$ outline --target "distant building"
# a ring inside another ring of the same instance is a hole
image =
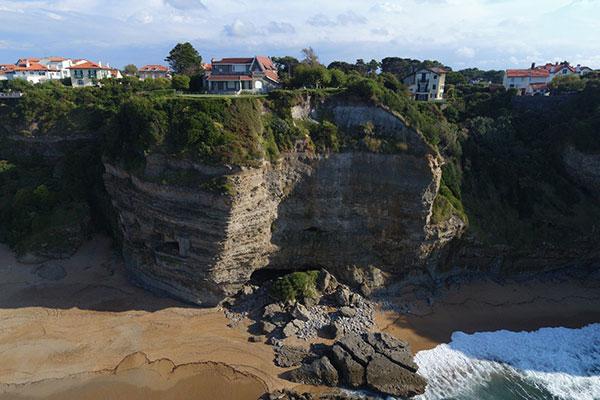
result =
[[[55,57],[45,57],[40,60],[40,64],[59,71],[61,72],[56,76],[60,79],[70,78],[70,72],[68,68],[72,66],[73,64],[72,60],[67,58]]]
[[[101,62],[95,63],[82,59],[73,61],[74,65],[68,68],[70,71],[70,76],[73,87],[96,86],[95,80],[112,77],[111,73],[112,69],[108,66],[102,66]]]
[[[161,78],[170,79],[171,75],[168,67],[160,65],[147,65],[139,69],[139,76],[140,80],[153,79]]]
[[[592,71],[589,67],[582,67],[579,65],[573,67],[567,64],[557,63],[548,63],[542,66],[536,66],[534,62],[529,69],[507,69],[503,81],[503,85],[506,90],[513,89],[517,89],[519,95],[549,95],[549,89],[547,85],[557,76],[575,75],[582,76]]]
[[[53,79],[60,79],[60,71],[56,69],[47,67],[37,62],[33,62],[34,59],[23,59],[14,65],[2,65],[0,68],[1,69],[0,80],[23,79],[28,81],[34,84]]]
[[[442,68],[436,67],[417,69],[411,74],[403,78],[403,82],[409,89],[412,98],[419,101],[438,101],[443,100],[445,81],[447,71]]]
[[[242,91],[249,91],[255,93],[265,93],[269,91],[280,87],[280,80],[277,73],[277,69],[270,58],[266,57],[256,56],[252,58],[225,58],[218,61],[212,60],[210,68],[205,68],[207,72],[206,79],[209,93],[238,94]]]

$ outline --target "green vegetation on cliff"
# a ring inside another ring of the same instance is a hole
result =
[[[217,97],[176,97],[157,86],[154,91],[128,79],[99,88],[72,89],[52,82],[27,89],[27,95],[20,100],[3,100],[0,104],[0,132],[3,141],[0,156],[0,198],[1,238],[16,248],[26,249],[45,228],[60,227],[65,220],[83,221],[91,215],[98,221],[109,219],[110,204],[102,185],[102,156],[136,174],[143,175],[146,155],[157,154],[168,158],[193,160],[208,165],[252,166],[267,160],[275,161],[298,144],[321,153],[356,151],[412,154],[408,144],[370,123],[341,130],[324,111],[317,119],[299,120],[292,118],[291,108],[309,101],[314,105],[330,102],[371,105],[381,107],[395,114],[418,132],[444,160],[441,188],[433,206],[432,222],[440,223],[455,215],[470,223],[469,233],[486,242],[507,244],[521,248],[532,248],[543,243],[565,246],[596,231],[592,225],[600,214],[598,202],[572,181],[563,168],[562,153],[565,145],[572,144],[584,152],[599,152],[598,127],[600,123],[600,81],[589,78],[575,101],[548,112],[521,110],[512,108],[510,94],[481,85],[456,84],[448,86],[448,101],[444,103],[424,103],[412,101],[394,74],[328,72],[332,78],[336,74],[336,88],[274,91],[267,96]],[[226,180],[178,171],[168,171],[157,177],[147,178],[159,183],[184,185],[232,195],[230,183]],[[41,148],[59,155],[38,154]],[[55,165],[52,157],[65,160]]]

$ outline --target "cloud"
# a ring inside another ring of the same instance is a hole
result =
[[[338,14],[336,20],[332,20],[326,15],[322,13],[316,14],[311,17],[307,22],[309,25],[316,26],[332,26],[362,24],[366,24],[367,20],[364,16],[359,15],[350,10],[343,13]]]
[[[182,10],[205,9],[207,8],[202,1],[198,0],[167,0],[164,2],[172,7]]]
[[[65,19],[64,18],[64,17],[58,14],[50,12],[47,12],[46,14],[49,18],[60,21]]]
[[[371,33],[376,34],[374,35],[379,35],[384,36],[389,35],[389,31],[387,29],[383,28],[373,28],[372,30],[371,28]]]
[[[318,14],[314,15],[306,22],[310,25],[315,26],[334,26],[338,24],[325,15],[321,13]]]
[[[474,58],[476,54],[474,48],[464,46],[456,50],[456,54],[463,57],[468,58]]]
[[[368,20],[363,16],[358,15],[352,11],[349,10],[344,13],[338,15],[337,18],[340,24],[344,25],[359,24],[365,24]]]
[[[276,22],[272,21],[268,24],[267,29],[268,33],[281,34],[292,34],[296,32],[294,28],[291,24],[283,22]]]
[[[237,19],[231,24],[225,25],[223,29],[224,33],[228,36],[237,37],[245,37],[252,36],[256,35],[260,33],[258,29],[251,23],[242,21]]]
[[[403,11],[404,9],[401,4],[396,4],[388,2],[381,2],[383,3],[378,3],[374,5],[371,9],[371,11],[377,12],[390,13],[399,13]]]

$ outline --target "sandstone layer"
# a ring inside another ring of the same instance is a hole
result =
[[[123,238],[123,253],[132,278],[144,286],[197,304],[212,305],[233,294],[259,269],[300,269],[312,266],[324,266],[331,269],[374,271],[370,286],[380,286],[386,281],[424,275],[440,247],[465,227],[459,219],[449,224],[434,226],[430,223],[433,202],[438,192],[441,176],[441,160],[417,132],[406,125],[401,118],[381,108],[356,104],[330,104],[314,110],[308,103],[304,109],[296,109],[293,113],[307,117],[323,111],[343,131],[368,123],[381,131],[385,131],[407,144],[408,151],[398,154],[351,152],[316,154],[300,143],[296,147],[297,151],[283,154],[281,159],[254,167],[210,167],[187,160],[176,160],[158,155],[148,155],[144,173],[132,173],[106,161],[105,185],[117,211]],[[181,176],[182,172],[193,173],[202,184],[183,185],[164,176]],[[226,181],[226,193],[213,183]]]

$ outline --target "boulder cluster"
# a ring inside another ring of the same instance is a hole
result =
[[[344,335],[331,346],[320,345],[314,346],[305,356],[300,367],[288,373],[288,379],[299,383],[313,385],[342,386],[354,389],[366,389],[384,395],[403,397],[411,397],[424,393],[426,385],[426,379],[417,374],[418,367],[414,361],[410,346],[405,342],[385,333],[369,333]],[[284,358],[279,350],[276,360]]]

